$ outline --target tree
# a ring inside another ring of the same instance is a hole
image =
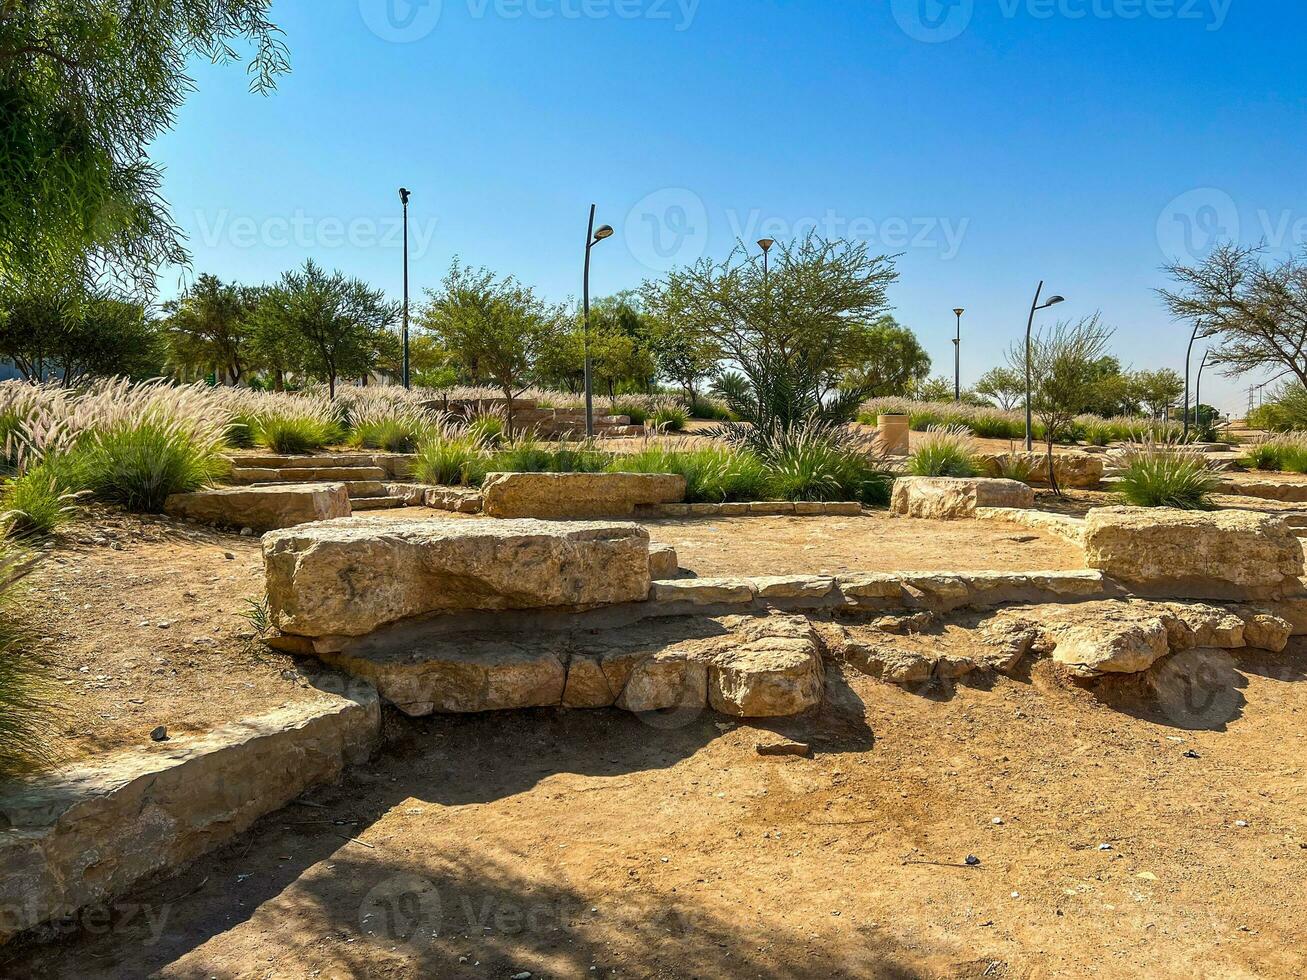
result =
[[[686,318],[671,316],[650,318],[649,340],[658,376],[675,384],[683,390],[691,407],[697,403],[701,386],[716,374],[722,354],[720,346],[710,332],[697,327]]]
[[[1049,485],[1060,495],[1053,462],[1053,444],[1062,438],[1082,406],[1098,397],[1098,388],[1104,378],[1101,362],[1113,331],[1101,324],[1099,314],[1074,322],[1060,322],[1053,327],[1041,330],[1030,341],[1031,412],[1043,425],[1046,445]],[[1010,367],[1022,377],[1026,377],[1026,347],[1018,342],[1007,354]]]
[[[88,255],[92,262],[80,268],[90,282],[104,269],[118,271],[152,291],[157,267],[186,261],[186,252],[161,194],[162,175],[149,158],[150,145],[170,126],[193,83],[185,70],[188,57],[197,54],[219,63],[237,59],[233,44],[245,41],[255,49],[249,67],[254,91],[270,92],[278,75],[288,70],[286,51],[266,14],[273,0],[134,0],[130,3],[75,0],[0,3],[0,170],[0,280],[61,261],[72,266]]]
[[[504,394],[506,402],[506,431],[513,433],[513,401],[534,381],[541,356],[564,333],[565,311],[562,306],[550,306],[511,277],[500,279],[486,268],[475,270],[455,260],[439,291],[427,290],[427,301],[417,316],[421,326],[430,331],[468,375],[487,379]]]
[[[80,288],[48,286],[26,290],[8,299],[0,310],[0,357],[11,361],[27,381],[57,380],[69,388],[89,378],[119,375],[138,378],[156,376],[160,368],[160,348],[157,333],[141,305],[125,301],[105,291],[83,292]]]
[[[886,314],[867,325],[857,334],[849,355],[851,366],[844,382],[866,393],[865,397],[902,396],[928,377],[932,361],[911,330],[901,325],[890,315]]]
[[[1263,264],[1257,248],[1225,244],[1216,248],[1204,263],[1196,266],[1170,265],[1165,270],[1179,283],[1177,290],[1158,290],[1175,318],[1192,322],[1203,335],[1220,339],[1212,363],[1221,365],[1227,377],[1270,367],[1293,373],[1300,384],[1307,386],[1307,263],[1294,257],[1277,264]]]
[[[1137,398],[1154,418],[1161,418],[1169,407],[1183,395],[1184,381],[1177,371],[1167,368],[1154,371],[1140,371],[1133,374],[1132,378]]]
[[[257,290],[221,282],[216,276],[204,274],[177,299],[164,304],[164,332],[171,362],[187,372],[204,373],[212,370],[220,381],[241,382],[252,365],[253,353],[251,348],[252,320],[258,299]]]
[[[615,397],[619,386],[647,391],[651,389],[657,368],[649,346],[650,320],[641,309],[638,296],[629,290],[615,296],[602,298],[592,304],[589,347],[594,385],[606,389],[610,398]],[[582,370],[584,365],[584,351],[583,347]]]
[[[1089,387],[1086,399],[1079,409],[1080,413],[1107,417],[1136,414],[1139,409],[1139,399],[1133,377],[1122,370],[1119,359],[1114,356],[1105,355],[1097,359],[1094,366],[1095,382]]]
[[[396,304],[386,302],[383,291],[372,289],[359,279],[348,279],[341,271],[328,274],[310,259],[299,272],[288,272],[262,296],[255,314],[256,329],[264,333],[261,348],[266,349],[279,339],[299,355],[307,371],[326,380],[333,399],[339,376],[364,378],[383,362],[393,361],[397,343],[392,327],[400,311]]]
[[[1019,375],[1014,369],[999,366],[989,369],[977,382],[974,389],[976,393],[997,403],[1000,408],[1007,411],[1024,402],[1025,392],[1025,384],[1024,375]]]
[[[849,355],[863,350],[859,343],[867,324],[879,318],[887,309],[886,288],[898,278],[890,256],[872,256],[864,242],[827,241],[813,236],[778,247],[769,276],[758,256],[751,256],[741,243],[721,264],[707,258],[688,268],[673,270],[663,282],[645,284],[645,304],[655,317],[714,338],[724,359],[731,360],[748,380],[752,395],[743,404],[731,404],[732,411],[751,426],[754,436],[764,440],[812,421],[834,423],[851,420],[865,396],[865,388],[840,385],[854,365]]]
[[[954,395],[954,380],[943,376],[937,376],[933,378],[924,379],[916,383],[909,389],[911,396],[917,400],[927,402],[938,402],[953,401]]]

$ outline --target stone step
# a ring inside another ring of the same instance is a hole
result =
[[[357,466],[302,468],[293,467],[281,469],[234,467],[231,473],[230,482],[237,484],[270,483],[286,482],[293,483],[316,482],[354,482],[381,481],[390,476],[385,468],[369,464]]]
[[[406,498],[395,496],[371,496],[367,497],[351,498],[351,507],[354,512],[384,509],[392,509],[404,507],[408,505]]]
[[[297,468],[314,469],[328,467],[375,466],[374,454],[366,453],[343,454],[296,455],[270,454],[244,455],[232,457],[233,465],[244,468],[267,469],[278,469]]]

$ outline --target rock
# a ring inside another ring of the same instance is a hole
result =
[[[270,533],[263,542],[268,597],[273,624],[283,632],[303,636],[362,636],[388,623],[433,612],[546,608],[585,608],[647,599],[650,587],[647,532],[633,524],[512,521],[395,519],[378,525],[336,520]]]
[[[820,703],[824,687],[824,674],[820,654],[812,636],[801,638],[774,636],[753,641],[718,656],[709,668],[708,693],[710,707],[720,713],[736,717],[764,718],[796,715]]]
[[[1286,649],[1294,630],[1293,625],[1288,621],[1264,609],[1237,607],[1232,612],[1243,621],[1243,645],[1249,648],[1279,653]]]
[[[250,534],[291,527],[301,524],[351,516],[351,506],[344,483],[292,484],[272,486],[246,486],[206,490],[169,496],[165,502],[165,513],[171,516],[231,528],[250,529]]]
[[[1251,599],[1277,598],[1302,592],[1303,554],[1301,543],[1286,524],[1271,516],[1243,511],[1192,512],[1165,509],[1115,507],[1091,509],[1085,524],[1086,563],[1144,595],[1203,598]]]
[[[1201,647],[1235,649],[1245,646],[1245,621],[1240,616],[1216,607],[1200,603],[1168,603],[1162,606],[1162,619],[1167,628],[1169,646],[1172,653]]]
[[[662,604],[688,604],[694,606],[733,605],[752,603],[756,593],[751,580],[739,579],[689,579],[657,582],[653,584],[652,601]]]
[[[635,713],[651,712],[675,708],[701,709],[707,705],[707,664],[690,660],[681,652],[671,648],[641,659],[630,673],[616,703],[617,707]]]
[[[80,908],[93,905],[103,909],[151,877],[176,871],[248,830],[259,818],[286,805],[313,786],[337,779],[346,766],[364,762],[380,740],[380,707],[375,693],[358,684],[347,699],[330,695],[236,722],[180,742],[123,751],[40,777],[6,785],[0,793],[0,885],[7,913],[0,917],[0,943],[55,916],[71,916]]]
[[[933,676],[934,662],[921,653],[881,644],[865,644],[854,641],[843,646],[838,653],[840,658],[865,674],[896,684],[911,684],[925,682]]]
[[[612,706],[616,700],[616,694],[612,689],[599,659],[589,656],[576,655],[568,663],[566,682],[562,702],[564,706],[571,708],[600,708]]]
[[[1307,598],[1293,598],[1258,605],[1259,610],[1263,609],[1270,614],[1287,622],[1291,628],[1291,636],[1298,636],[1307,635]]]
[[[150,737],[153,742],[164,742],[169,740],[166,727],[161,725],[151,731]]]
[[[686,479],[676,474],[612,473],[491,473],[482,484],[483,510],[489,516],[497,518],[536,518],[565,519],[632,516],[637,506],[680,502],[685,499]]]
[[[1055,644],[1053,659],[1071,668],[1075,674],[1085,677],[1096,677],[1108,673],[1133,673],[1145,671],[1170,651],[1166,626],[1160,618],[1155,617],[1135,622],[1112,623],[1108,622],[1071,624],[1053,628],[1048,631]]]
[[[835,579],[831,576],[785,576],[757,578],[752,580],[758,596],[767,599],[823,599],[832,594],[835,587]]]
[[[975,518],[977,508],[1032,508],[1034,504],[1034,491],[1025,484],[1010,480],[982,478],[967,478],[906,477],[895,480],[890,511],[899,516],[947,520]]]
[[[1082,452],[1068,453],[1054,452],[1054,473],[1061,488],[1092,489],[1097,488],[1105,475],[1105,463],[1101,456]],[[1000,464],[1008,460],[1015,459],[1033,467],[1028,483],[1035,486],[1048,486],[1047,458],[1045,453],[1021,453],[983,454],[979,456],[982,468],[988,476],[998,476]]]
[[[779,743],[757,743],[755,749],[758,755],[766,757],[779,757],[788,756],[807,757],[811,755],[811,746],[807,743],[787,740]]]
[[[564,699],[566,672],[558,652],[547,644],[517,643],[498,638],[488,640],[475,637],[455,636],[428,639],[412,645],[363,643],[344,651],[320,653],[322,661],[375,686],[379,694],[407,715],[421,716],[433,713],[472,713],[557,705]]]
[[[649,550],[651,579],[655,580],[675,578],[679,573],[679,560],[676,550],[673,546],[665,544],[651,544]]]

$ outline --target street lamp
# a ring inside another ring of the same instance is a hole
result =
[[[961,320],[962,316],[965,311],[963,308],[955,308],[953,311],[957,318],[957,332],[954,340],[955,348],[955,403],[960,403],[960,342]]]
[[[404,237],[403,256],[403,303],[402,326],[402,355],[401,378],[403,387],[408,390],[411,386],[410,370],[409,325],[410,314],[409,293],[409,237],[408,206],[411,193],[407,188],[400,187],[399,192],[403,207],[403,233]]]
[[[764,262],[764,286],[767,286],[769,274],[769,252],[775,243],[774,239],[765,238],[758,241],[757,243],[763,252]]]
[[[594,438],[594,424],[591,359],[589,349],[590,319],[590,303],[589,299],[590,281],[590,264],[591,250],[594,245],[612,236],[615,232],[611,226],[605,224],[596,230],[594,226],[597,205],[591,204],[585,250],[583,293],[584,325],[583,343],[584,351],[584,373],[586,432],[587,439]]]
[[[1186,355],[1185,385],[1183,427],[1183,439],[1187,441],[1190,424],[1189,410],[1190,376],[1192,349],[1203,325],[1200,320],[1195,325],[1188,347]]]
[[[1210,348],[1205,350],[1203,356],[1197,376],[1195,391],[1195,409],[1194,416],[1196,426],[1201,423],[1200,415],[1201,411],[1201,384],[1203,372],[1208,361],[1211,352]]]
[[[1025,396],[1026,418],[1026,452],[1033,452],[1032,380],[1031,351],[1031,337],[1035,313],[1066,301],[1063,297],[1056,294],[1040,306],[1040,299],[1044,285],[1042,280],[1037,289],[1030,312],[1026,334],[1025,355],[1025,369],[1026,379]]]

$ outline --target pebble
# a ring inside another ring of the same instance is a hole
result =
[[[1249,826],[1249,823],[1245,820],[1236,820],[1234,826],[1240,828],[1245,828]]]
[[[169,740],[166,727],[161,725],[152,730],[150,734],[151,740],[155,742],[163,742]]]
[[[974,867],[980,865],[981,861],[979,857],[975,855],[967,855],[964,863],[968,866]]]
[[[1110,851],[1113,849],[1111,844],[1107,843],[1102,843],[1098,846],[1098,850],[1103,851]]]
[[[991,823],[996,826],[1003,825],[1004,822],[1002,818],[996,817],[992,819]]]
[[[532,973],[528,971],[524,971],[513,975],[512,980],[531,980],[532,976]]]
[[[254,533],[253,529],[247,527],[240,530],[240,535],[244,537],[253,537]]]
[[[778,743],[758,743],[755,748],[758,755],[763,756],[798,756],[805,757],[811,755],[811,744],[795,741],[785,741]]]

